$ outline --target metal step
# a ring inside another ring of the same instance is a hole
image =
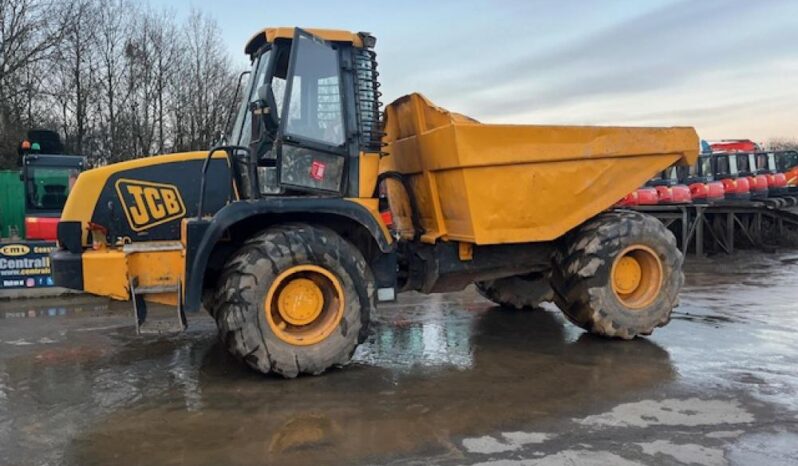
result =
[[[158,285],[160,286],[141,287],[137,287],[131,290],[136,294],[134,295],[153,294],[176,293],[179,289],[178,285]]]
[[[133,276],[130,280],[130,289],[133,306],[133,316],[137,334],[161,334],[178,333],[184,331],[187,326],[185,314],[182,308],[182,300],[181,283],[180,279],[176,284],[142,287],[138,286],[138,278]],[[152,294],[164,294],[167,293],[175,293],[177,297],[176,313],[167,318],[148,319],[148,306],[144,298],[145,295]]]
[[[122,251],[126,254],[130,254],[140,252],[178,251],[183,249],[182,243],[179,241],[161,241],[157,242],[146,242],[125,244]]]

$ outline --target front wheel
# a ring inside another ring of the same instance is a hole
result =
[[[684,282],[682,269],[683,257],[677,247],[674,235],[656,218],[636,212],[619,210],[601,214],[567,235],[556,254],[551,283],[555,291],[555,302],[571,322],[595,334],[626,339],[649,334],[657,327],[664,326],[669,322],[672,310],[678,304],[678,294]]]
[[[304,224],[287,224],[270,228],[248,240],[228,261],[221,275],[214,301],[214,313],[220,338],[230,352],[254,369],[264,373],[276,373],[286,377],[295,377],[301,373],[318,374],[333,366],[347,364],[358,344],[365,340],[370,312],[375,309],[374,278],[362,254],[357,248],[330,229]]]

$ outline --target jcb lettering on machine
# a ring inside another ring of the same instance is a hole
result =
[[[184,216],[186,212],[185,206],[177,187],[173,185],[125,179],[121,179],[116,182],[116,190],[124,210],[131,229],[137,232],[142,231]]]

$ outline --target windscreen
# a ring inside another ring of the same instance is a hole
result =
[[[701,165],[702,175],[706,176],[712,174],[711,161],[710,157],[705,157],[700,160]]]
[[[773,153],[760,153],[756,155],[756,167],[757,171],[775,171],[775,161]]]
[[[737,175],[740,171],[738,167],[737,161],[737,157],[732,157],[730,156],[725,158],[729,161],[729,173],[732,175]]]
[[[677,167],[673,166],[666,170],[666,178],[670,179],[673,182],[678,182],[678,172]]]
[[[798,166],[798,152],[792,151],[786,151],[774,154],[775,158],[776,166],[779,172],[787,172],[792,168]]]
[[[286,133],[297,137],[332,146],[339,146],[344,143],[342,104],[340,93],[339,68],[337,51],[329,46],[305,36],[299,36],[299,42],[296,51],[297,56],[291,86],[291,97],[288,103],[286,128]]]
[[[733,157],[730,157],[725,155],[717,156],[717,173],[721,175],[727,175],[731,174],[730,164],[729,161],[732,160],[737,160]],[[736,163],[735,166],[736,169]]]
[[[72,188],[79,174],[79,170],[75,168],[51,167],[28,167],[27,172],[26,195],[26,204],[29,209],[48,210],[62,210],[65,204],[68,194]]]
[[[749,164],[749,158],[748,154],[739,154],[736,158],[738,168],[740,172],[750,172],[751,170]]]

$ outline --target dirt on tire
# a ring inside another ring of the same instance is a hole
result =
[[[319,374],[331,367],[346,364],[350,359],[357,345],[366,339],[370,315],[376,306],[374,278],[361,252],[331,229],[298,223],[274,226],[250,238],[227,262],[221,274],[213,302],[214,310],[212,314],[216,320],[220,339],[228,351],[254,369],[263,373],[275,373],[287,377],[295,377],[301,373]],[[291,344],[278,337],[270,327],[265,316],[265,298],[274,280],[281,272],[300,265],[316,265],[330,271],[340,282],[344,296],[344,312],[337,329],[320,342],[304,346]]]
[[[684,275],[682,270],[683,256],[678,249],[674,235],[656,218],[635,211],[617,210],[601,214],[568,234],[563,240],[555,254],[551,282],[555,292],[554,301],[572,323],[598,335],[628,339],[652,333],[655,328],[666,325],[670,320],[672,309],[678,305],[678,294],[684,282]],[[631,309],[624,305],[613,290],[610,276],[614,260],[625,248],[637,244],[646,246],[656,253],[662,265],[663,278],[661,287],[653,302],[641,309]]]

